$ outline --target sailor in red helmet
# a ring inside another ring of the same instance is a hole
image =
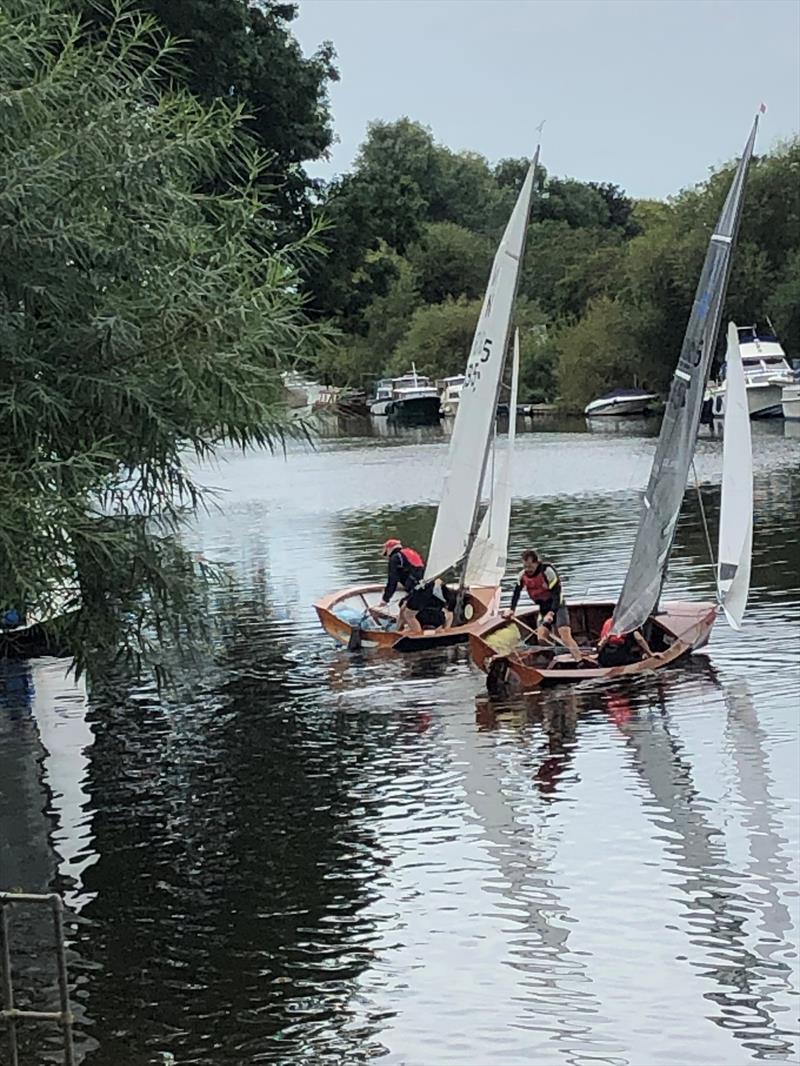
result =
[[[404,548],[400,540],[391,538],[383,544],[382,554],[388,558],[388,574],[387,581],[378,610],[386,609],[399,584],[407,595],[414,590],[424,575],[425,562],[421,555],[412,548]],[[398,619],[398,628],[402,628],[408,621],[404,607],[405,598],[401,603]]]

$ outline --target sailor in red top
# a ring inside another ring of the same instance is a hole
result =
[[[388,557],[388,569],[387,582],[383,592],[382,599],[377,609],[379,612],[385,610],[399,584],[407,595],[401,601],[398,616],[398,630],[410,625],[412,629],[421,628],[414,625],[405,607],[405,599],[417,586],[424,574],[425,562],[421,555],[412,548],[404,548],[400,540],[392,538],[383,543],[382,554]]]
[[[536,552],[529,549],[522,553],[523,568],[513,592],[510,610],[504,612],[506,616],[513,619],[523,588],[540,609],[540,622],[537,632],[537,637],[541,643],[551,643],[550,634],[554,627],[559,637],[577,662],[583,662],[583,657],[577,644],[572,636],[567,607],[563,599],[561,582],[557,571],[552,563],[540,560]]]
[[[612,634],[613,615],[603,623],[597,647],[598,651],[598,665],[607,667],[631,664],[640,661],[644,658],[660,658],[659,654],[653,652],[641,631],[635,629],[632,633]]]

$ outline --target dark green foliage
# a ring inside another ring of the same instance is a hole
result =
[[[323,211],[332,226],[323,238],[329,250],[324,269],[309,278],[314,310],[334,320],[345,334],[337,350],[327,352],[319,370],[327,379],[357,386],[390,370],[404,371],[412,359],[437,376],[462,372],[469,347],[474,302],[483,296],[495,250],[527,171],[529,160],[505,159],[492,168],[476,153],[455,153],[435,142],[429,130],[406,118],[391,123],[373,122],[351,173],[331,184]],[[643,228],[630,200],[613,184],[592,185],[550,177],[539,167],[528,247],[520,284],[520,301],[533,300],[538,309],[536,326],[551,326],[527,344],[522,399],[554,399],[557,324],[565,318],[582,314],[590,300],[612,290],[620,282],[624,243]]]
[[[387,369],[403,370],[412,357],[438,375],[461,372],[468,352],[470,305],[483,294],[490,260],[529,165],[526,159],[504,159],[492,168],[479,154],[453,152],[435,142],[428,130],[408,119],[373,123],[351,173],[332,185],[325,209],[333,227],[324,239],[332,251],[325,268],[311,280],[316,310],[335,320],[345,335],[339,349],[325,354],[325,376],[354,385],[382,375]],[[532,301],[537,309],[537,346],[529,342],[523,363],[522,400],[561,399],[569,405],[582,406],[602,387],[624,386],[636,382],[664,391],[673,371],[711,229],[728,188],[732,171],[728,167],[667,203],[632,201],[616,184],[555,178],[539,167],[519,292],[520,302]],[[752,166],[742,228],[730,283],[726,314],[744,323],[772,315],[790,354],[797,354],[797,251],[800,243],[800,148],[796,140]]]
[[[464,297],[471,299],[482,297],[487,283],[494,250],[488,239],[454,223],[444,222],[429,224],[417,242],[408,249],[407,258],[417,275],[419,295],[425,303],[438,303],[449,297]]]
[[[297,266],[314,247],[312,239],[274,252],[276,220],[262,189],[263,156],[240,136],[238,112],[223,103],[206,106],[185,92],[160,94],[161,72],[176,51],[151,18],[118,11],[106,35],[85,39],[78,21],[43,2],[0,13],[0,152],[3,162],[0,202],[0,553],[3,602],[50,613],[66,588],[82,590],[82,611],[73,618],[80,656],[110,644],[135,657],[169,630],[176,640],[193,626],[191,574],[196,570],[171,535],[199,497],[183,457],[212,453],[218,444],[273,445],[286,431],[280,370],[311,349],[315,337],[302,318]],[[239,174],[239,182],[214,195],[195,191],[220,172]]]
[[[409,370],[413,362],[419,372],[438,378],[462,372],[471,344],[481,305],[481,300],[462,299],[418,307],[413,314],[407,333],[395,350],[390,366],[392,372],[399,375]]]
[[[290,28],[297,14],[297,4],[262,0],[135,0],[135,8],[153,14],[170,34],[181,43],[170,69],[196,98],[209,104],[220,99],[243,108],[244,127],[266,154],[261,179],[273,185],[272,205],[289,233],[297,232],[310,215],[309,195],[317,186],[306,174],[302,163],[323,157],[334,139],[327,95],[329,84],[338,80],[333,44],[324,41],[313,55],[305,57]],[[72,6],[95,24],[105,29],[110,17],[92,0],[71,0]]]
[[[730,183],[733,167],[725,167],[705,183],[681,194],[668,204],[640,204],[627,220],[643,228],[641,234],[628,242],[611,258],[611,285],[597,286],[602,273],[596,252],[572,261],[556,291],[555,304],[584,317],[560,335],[559,387],[564,400],[581,407],[603,387],[631,385],[634,380],[664,392],[674,369],[709,237]],[[741,232],[733,264],[723,322],[756,323],[771,315],[789,356],[799,354],[800,289],[797,271],[797,250],[800,245],[800,142],[796,141],[753,163],[748,181]],[[568,277],[585,268],[585,282],[595,279],[584,291],[592,301],[586,311],[564,300]]]

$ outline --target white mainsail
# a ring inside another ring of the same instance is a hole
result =
[[[469,556],[465,577],[465,585],[469,587],[495,587],[500,585],[506,569],[511,505],[511,480],[513,455],[515,440],[519,366],[519,333],[517,329],[514,338],[511,386],[509,402],[509,422],[506,448],[497,459],[491,498]]]
[[[750,420],[743,367],[735,324],[728,325],[726,364],[726,400],[724,422],[723,467],[718,558],[718,582],[719,598],[728,621],[734,629],[740,629],[749,591],[751,567],[753,524],[753,480]]]
[[[491,437],[495,423],[496,409],[523,251],[539,151],[538,146],[495,257],[489,282],[465,372],[465,378],[451,437],[446,475],[428,555],[425,577],[432,580],[463,560],[469,549],[478,510]]]

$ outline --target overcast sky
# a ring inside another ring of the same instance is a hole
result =
[[[637,197],[664,197],[705,178],[710,169],[737,155],[745,142],[751,119],[762,100],[769,106],[756,147],[762,152],[800,129],[800,0],[300,0],[300,15],[292,26],[306,54],[327,38],[337,49],[341,81],[331,89],[331,101],[337,138],[329,163],[310,167],[312,173],[327,177],[348,170],[371,119],[391,120],[406,115],[430,127],[436,139],[456,150],[477,150],[493,162],[503,157],[531,155],[537,124],[545,119],[541,161],[551,173],[587,180],[612,180]]]

